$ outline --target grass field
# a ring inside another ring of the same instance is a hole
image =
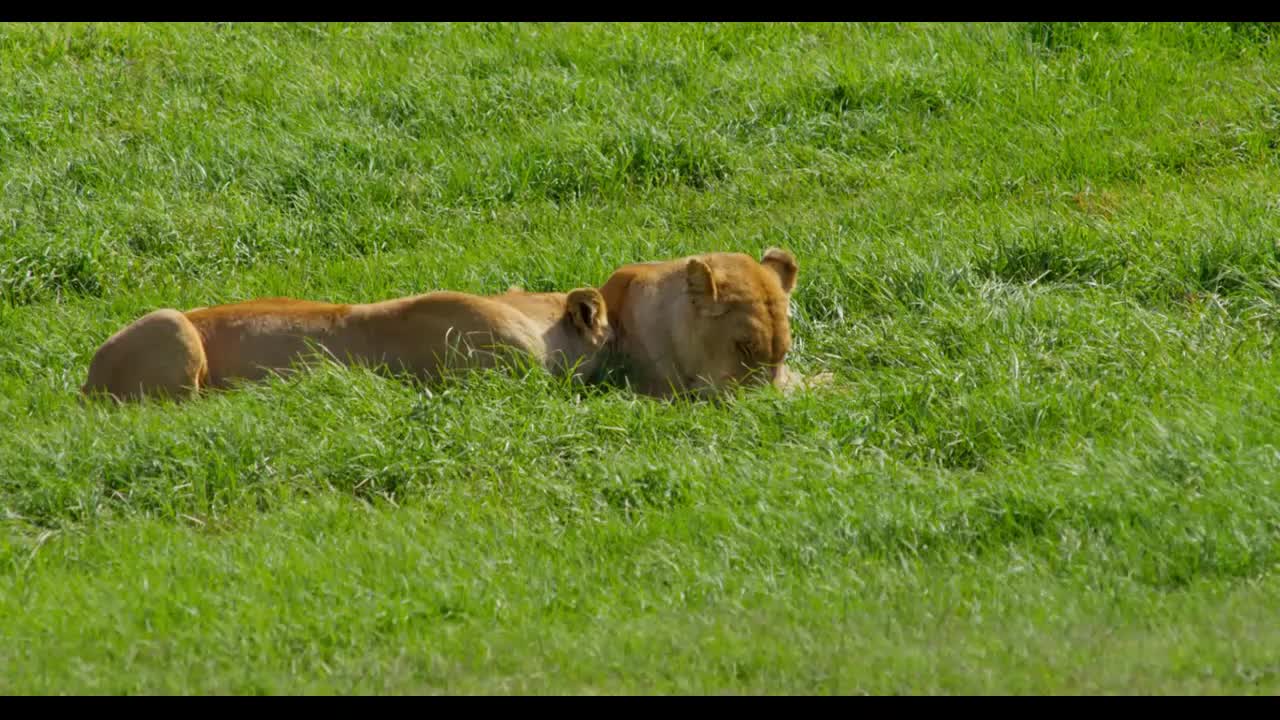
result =
[[[1265,25],[66,25],[0,26],[0,693],[1280,693],[1280,372],[1272,353],[1280,317],[1280,29]],[[762,390],[725,405],[654,401],[615,387],[574,388],[535,374],[466,377],[425,390],[360,370],[323,369],[178,406],[84,407],[75,396],[93,350],[115,329],[155,307],[189,308],[269,294],[358,302],[445,288],[475,292],[599,285],[618,264],[714,250],[759,253],[772,244],[792,250],[802,266],[794,300],[795,368],[837,374],[836,387],[789,397]]]

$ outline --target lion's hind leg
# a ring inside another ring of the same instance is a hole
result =
[[[207,376],[208,364],[199,332],[185,315],[174,309],[160,309],[147,314],[123,328],[105,341],[91,360],[87,380],[80,390],[85,396],[104,392],[119,401],[165,396],[175,399],[186,399],[196,395]]]

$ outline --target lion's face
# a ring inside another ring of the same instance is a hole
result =
[[[794,257],[782,250],[770,248],[759,262],[745,254],[717,253],[691,258],[686,265],[686,278],[691,311],[678,351],[684,386],[700,394],[713,394],[738,385],[761,385],[775,382],[791,345],[789,314],[790,294],[796,283],[798,268]]]

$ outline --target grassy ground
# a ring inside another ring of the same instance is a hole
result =
[[[1280,319],[1280,97],[1277,31],[1262,25],[229,26],[0,26],[0,693],[490,692],[573,693],[1279,693],[1280,373],[1271,353]],[[770,244],[790,248],[802,263],[793,321],[799,370],[836,372],[838,388],[787,398],[760,391],[727,406],[653,402],[610,387],[583,391],[539,377],[475,376],[425,391],[361,371],[330,368],[181,406],[83,407],[74,396],[95,347],[119,326],[158,306],[186,308],[271,294],[358,302],[441,288],[480,292],[599,285],[617,264],[711,250],[759,252]]]

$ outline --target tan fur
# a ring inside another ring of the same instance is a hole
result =
[[[770,247],[759,261],[742,253],[710,253],[666,261],[628,264],[616,270],[601,288],[614,334],[613,348],[627,368],[629,381],[639,393],[665,397],[685,390],[701,395],[715,394],[733,386],[774,384],[787,390],[800,379],[784,365],[791,346],[789,303],[799,267],[791,253]]]
[[[272,373],[287,373],[314,352],[326,354],[339,363],[356,363],[412,374],[424,380],[437,379],[445,369],[494,368],[509,357],[524,355],[557,376],[592,374],[611,333],[602,295],[595,288],[580,288],[567,293],[529,293],[513,289],[501,295],[483,296],[446,291],[365,304],[335,304],[287,298],[267,298],[182,312],[166,308],[151,312],[112,335],[96,352],[81,390],[86,394],[104,392],[120,400],[159,395],[187,398],[205,388],[225,388],[238,381],[253,381]]]

